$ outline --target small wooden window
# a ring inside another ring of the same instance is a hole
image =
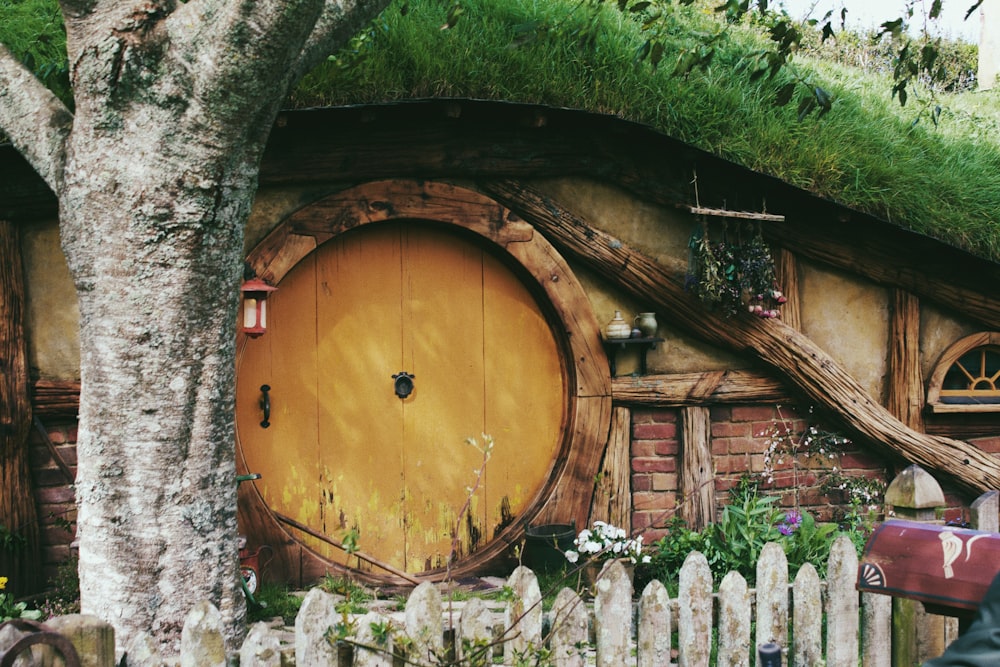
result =
[[[942,356],[930,381],[928,393],[928,405],[934,413],[957,412],[1000,412],[1000,333],[982,332],[962,339],[950,347]]]

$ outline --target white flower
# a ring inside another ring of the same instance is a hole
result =
[[[648,555],[642,557],[642,561],[640,561],[644,564],[647,564],[651,562],[651,557]]]
[[[566,559],[571,563],[576,563],[579,558],[579,554],[574,551],[566,551],[565,554]]]

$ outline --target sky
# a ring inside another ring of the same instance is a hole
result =
[[[834,10],[835,30],[839,22],[839,13],[842,6],[848,10],[847,26],[864,28],[875,27],[886,21],[900,17],[908,4],[906,0],[783,0],[782,4],[791,16],[803,17],[811,12],[812,18],[822,18],[827,10]],[[966,11],[974,4],[976,0],[943,0],[942,16],[938,21],[940,27],[931,29],[932,34],[978,43],[980,30],[980,20],[978,8],[968,19],[963,21]],[[918,29],[922,26],[925,13],[931,7],[931,0],[908,0],[914,7],[914,15],[911,24]],[[1000,0],[984,0],[984,2],[1000,2]]]

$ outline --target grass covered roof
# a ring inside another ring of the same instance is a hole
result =
[[[765,26],[728,25],[714,7],[720,3],[653,3],[640,12],[620,12],[615,4],[588,0],[460,0],[397,0],[347,47],[309,75],[292,94],[288,104],[297,108],[448,97],[513,101],[582,109],[635,121],[734,162],[994,261],[1000,261],[1000,90],[949,94],[912,84],[905,107],[892,97],[890,76],[800,54],[773,78],[750,76],[757,55],[766,49]],[[21,29],[0,21],[0,38],[57,86],[59,65],[48,46],[59,38],[56,0],[0,1],[6,14],[12,7],[25,14]],[[799,117],[799,99],[811,86],[819,86],[832,95],[830,112]],[[715,51],[709,66],[680,73],[676,67],[709,43]],[[651,36],[664,46],[658,68],[636,60]],[[799,81],[795,100],[784,106],[774,104],[778,89],[792,81]],[[17,31],[47,31],[45,39],[32,42]],[[655,22],[649,20],[652,9],[661,13]],[[32,43],[47,46],[40,54]]]

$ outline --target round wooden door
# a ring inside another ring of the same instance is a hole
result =
[[[558,344],[538,302],[510,268],[470,237],[422,221],[377,223],[337,236],[308,255],[286,274],[269,300],[268,333],[247,341],[238,366],[237,431],[248,469],[264,474],[257,486],[269,508],[337,541],[357,539],[357,548],[378,560],[413,574],[443,567],[451,551],[460,559],[483,545],[533,501],[550,474],[561,445],[569,398]],[[295,537],[325,558],[356,567],[359,562],[303,532]],[[262,427],[262,386],[268,386],[269,427]],[[484,433],[495,441],[488,460],[483,459]]]

